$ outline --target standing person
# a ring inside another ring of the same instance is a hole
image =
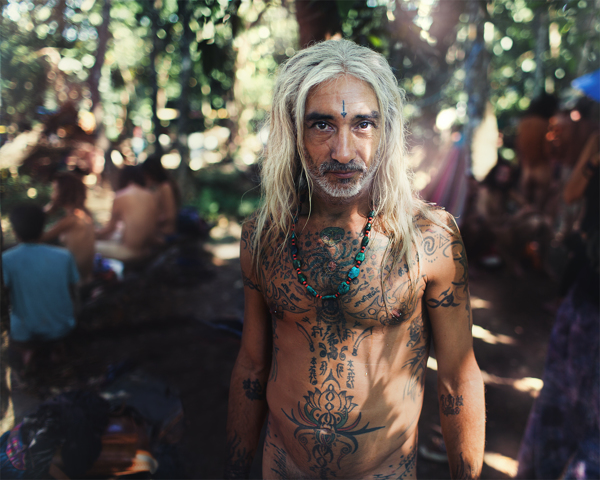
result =
[[[4,283],[8,291],[10,304],[10,350],[17,353],[22,367],[27,368],[36,352],[42,350],[49,351],[53,360],[58,360],[62,347],[60,343],[74,328],[76,324],[74,309],[75,287],[79,280],[79,276],[74,258],[67,249],[41,244],[41,238],[44,226],[45,214],[40,206],[28,204],[20,204],[11,211],[9,218],[20,244],[2,253],[2,266]]]
[[[63,209],[66,214],[42,235],[42,241],[46,242],[58,239],[73,255],[76,261],[82,283],[88,282],[92,280],[95,249],[95,231],[93,221],[90,213],[85,206],[86,194],[86,187],[77,175],[70,173],[60,173],[55,176],[52,185],[52,193],[51,202],[46,209],[47,212]]]
[[[152,155],[145,160],[141,165],[142,170],[146,181],[146,185],[155,195],[157,200],[158,216],[157,226],[159,239],[163,241],[176,232],[178,201],[179,196],[177,187],[163,166],[159,155]]]
[[[244,327],[241,348],[232,374],[229,401],[227,478],[247,477],[265,418],[267,425],[262,464],[264,478],[414,478],[416,474],[417,434],[430,340],[436,349],[441,421],[453,478],[476,478],[481,471],[484,445],[484,395],[482,378],[472,350],[472,327],[465,250],[452,216],[417,199],[410,184],[405,153],[402,97],[390,67],[382,56],[346,40],[323,42],[298,53],[282,67],[275,85],[268,144],[262,170],[263,205],[244,225],[241,242],[241,263],[245,295]]]
[[[527,202],[539,212],[543,212],[547,202],[552,180],[552,166],[550,160],[550,148],[546,137],[549,127],[549,121],[556,111],[558,103],[556,97],[544,93],[532,101],[527,111],[517,126],[516,149],[521,170],[521,193]]]
[[[106,257],[126,261],[142,258],[150,254],[156,240],[157,204],[155,196],[145,186],[145,181],[141,169],[137,166],[128,165],[121,170],[117,189],[113,203],[111,217],[107,225],[97,232],[96,251]],[[115,239],[114,237],[119,227],[123,228],[119,239]]]

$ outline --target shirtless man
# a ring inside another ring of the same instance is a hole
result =
[[[124,261],[140,258],[150,254],[151,249],[155,242],[157,227],[157,206],[156,199],[152,192],[145,188],[143,173],[139,167],[133,166],[125,166],[120,173],[118,189],[113,202],[111,217],[106,226],[97,232],[96,251],[106,257]],[[122,234],[120,240],[107,240],[117,231],[118,225],[122,224]]]
[[[267,425],[262,464],[263,478],[407,479],[416,477],[417,425],[422,406],[427,359],[431,340],[436,352],[441,419],[452,478],[477,478],[481,471],[484,445],[484,395],[482,377],[473,353],[466,255],[453,217],[416,199],[409,181],[404,145],[401,95],[388,63],[380,55],[348,41],[326,41],[298,53],[281,68],[275,87],[268,143],[262,171],[263,207],[244,225],[241,244],[241,264],[245,288],[245,316],[241,348],[232,376],[229,402],[227,479],[247,477],[265,418]]]
[[[41,242],[48,242],[58,239],[71,253],[75,259],[79,272],[81,282],[86,283],[92,280],[95,249],[95,233],[93,221],[90,213],[85,206],[86,194],[86,188],[81,179],[71,172],[57,174],[52,183],[52,189],[51,202],[45,209],[47,213],[63,209],[65,215],[61,218],[50,228],[43,233]]]

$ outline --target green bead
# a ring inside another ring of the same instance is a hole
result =
[[[298,279],[301,283],[305,283],[303,282],[307,281],[307,277],[303,274],[298,274]]]
[[[345,282],[344,282],[340,284],[338,288],[338,293],[342,295],[348,292],[350,289],[349,285]]]
[[[367,246],[369,242],[369,237],[365,236],[366,237],[363,237],[361,244],[363,246]]]
[[[348,277],[351,279],[357,278],[360,273],[360,269],[357,267],[355,266],[351,268],[348,274]]]
[[[324,300],[329,300],[338,298],[335,296],[337,295],[324,295],[326,296],[322,296],[323,301]]]
[[[361,262],[365,260],[365,254],[363,252],[359,252],[355,257],[355,261],[359,261]]]
[[[301,268],[302,264],[303,263],[299,260],[294,260],[293,263],[294,268],[299,269],[297,268]]]
[[[317,296],[317,292],[309,285],[307,285],[306,288],[307,290],[311,295],[316,297]]]
[[[370,230],[372,226],[372,224],[371,223],[367,223],[366,227],[364,228],[368,231],[370,231]]]

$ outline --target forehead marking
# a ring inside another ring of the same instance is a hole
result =
[[[344,117],[348,114],[347,113],[345,110],[345,102],[343,99],[343,109],[341,113],[342,117],[346,118]]]

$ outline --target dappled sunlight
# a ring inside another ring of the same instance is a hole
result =
[[[478,338],[486,343],[494,345],[496,344],[513,345],[516,343],[515,339],[509,336],[501,334],[496,334],[478,325],[473,325],[472,330],[472,334],[474,338]]]
[[[487,301],[475,296],[471,296],[470,298],[471,306],[472,309],[490,309],[493,307],[492,306],[491,302]]]
[[[530,394],[534,398],[536,398],[543,386],[543,382],[541,379],[530,377],[525,377],[517,379],[500,377],[482,370],[481,371],[485,385],[502,385],[509,386],[515,389],[515,390]]]
[[[518,468],[518,462],[514,459],[495,452],[484,452],[484,463],[492,468],[513,478],[516,476]]]
[[[506,378],[491,374],[482,369],[481,372],[483,380],[486,385],[502,385],[509,386],[518,391],[530,394],[533,398],[536,398],[543,386],[543,382],[541,379],[532,377],[514,378]],[[430,356],[427,362],[427,366],[430,370],[437,371],[438,367],[437,360]]]

